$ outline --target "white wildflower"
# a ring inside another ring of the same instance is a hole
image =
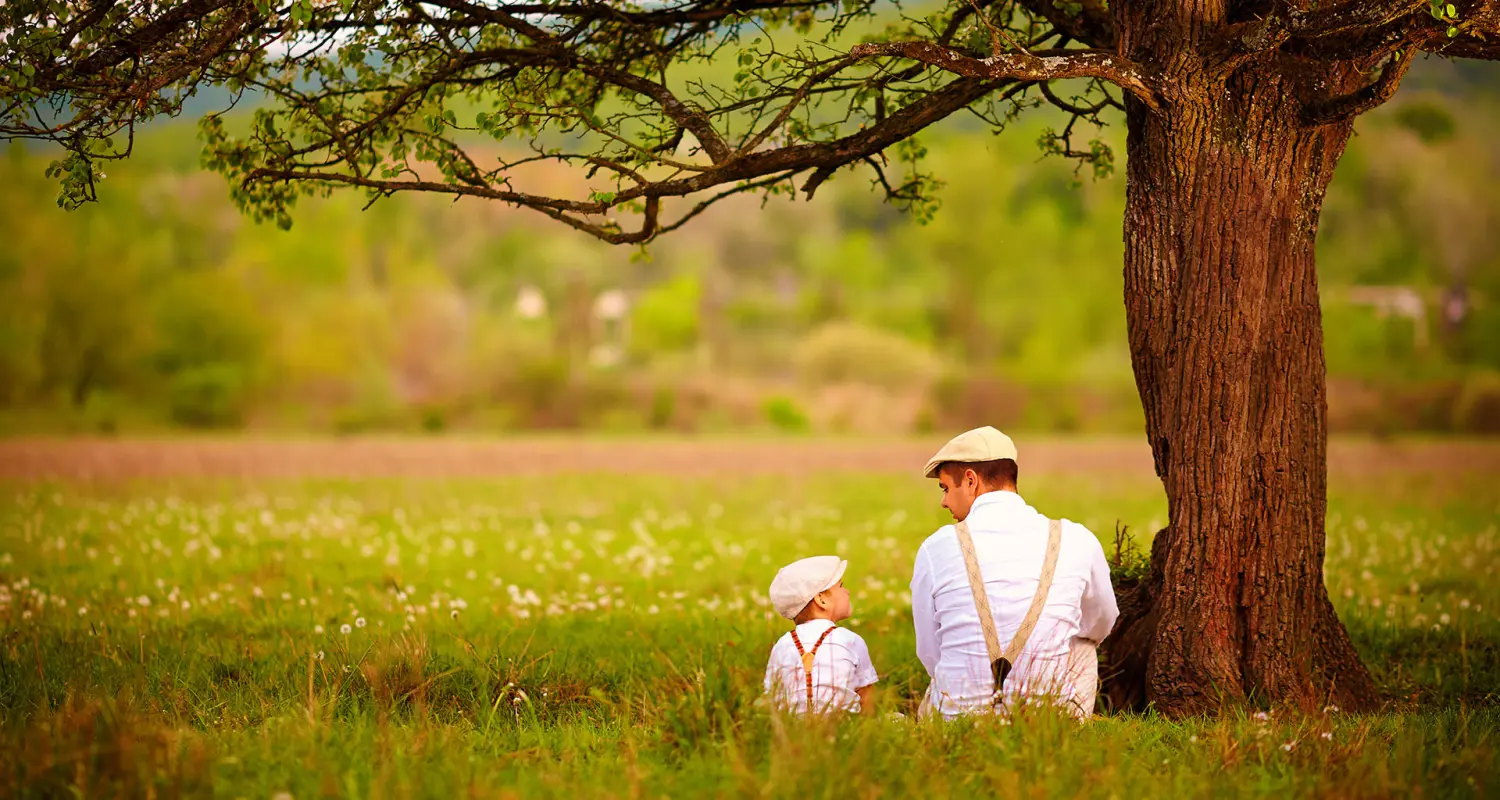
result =
[[[346,623],[340,626],[340,633],[347,635],[351,633],[352,629],[349,624]]]

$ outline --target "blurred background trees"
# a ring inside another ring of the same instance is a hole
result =
[[[135,158],[110,167],[101,202],[67,214],[49,202],[57,187],[42,175],[49,153],[12,146],[0,161],[0,424],[5,432],[100,432],[215,427],[326,431],[503,430],[569,427],[698,431],[774,429],[893,434],[985,422],[1038,431],[1136,432],[1142,424],[1126,346],[1120,270],[1123,176],[1097,180],[1057,160],[1040,160],[1033,142],[1050,122],[1040,111],[997,138],[955,117],[924,138],[944,209],[925,225],[885,204],[856,180],[831,183],[811,202],[739,198],[645,251],[625,252],[496,204],[401,195],[361,211],[361,198],[341,195],[301,205],[291,232],[251,222],[236,212],[222,178],[199,171],[197,134],[186,122],[155,125],[138,142]],[[1397,101],[1361,120],[1325,207],[1319,243],[1333,429],[1342,432],[1500,432],[1500,140],[1500,72],[1491,63],[1418,62]]]

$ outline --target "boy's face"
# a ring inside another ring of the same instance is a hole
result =
[[[852,611],[849,593],[841,580],[837,585],[821,593],[818,597],[832,621],[840,621],[850,618]]]

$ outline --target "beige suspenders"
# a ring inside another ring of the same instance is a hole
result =
[[[1061,521],[1049,519],[1049,536],[1042,570],[1037,589],[1026,615],[1006,649],[1002,651],[977,558],[972,537],[966,522],[959,522],[956,526],[959,545],[963,555],[990,661],[995,691],[991,705],[999,705],[1004,681],[1036,625],[1043,610],[1053,579],[1061,541]]]

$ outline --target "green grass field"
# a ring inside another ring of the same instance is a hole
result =
[[[888,474],[825,474],[758,478],[589,475],[422,479],[157,479],[95,483],[16,481],[0,484],[0,716],[0,796],[444,797],[475,796],[696,797],[1196,796],[1485,797],[1500,791],[1500,577],[1496,575],[1500,505],[1491,474],[1389,475],[1335,480],[1329,516],[1328,583],[1342,616],[1393,704],[1381,715],[1260,713],[1248,707],[1214,720],[1169,721],[1152,715],[1107,715],[1083,727],[1049,717],[947,724],[878,717],[814,722],[776,717],[757,702],[765,655],[785,624],[770,613],[763,593],[779,564],[830,551],[848,558],[855,618],[879,669],[878,709],[910,713],[926,682],[914,653],[906,588],[915,547],[945,519],[931,484]],[[1042,511],[1087,523],[1112,551],[1116,522],[1149,531],[1167,519],[1159,487],[1134,475],[1023,475],[1023,494]]]

